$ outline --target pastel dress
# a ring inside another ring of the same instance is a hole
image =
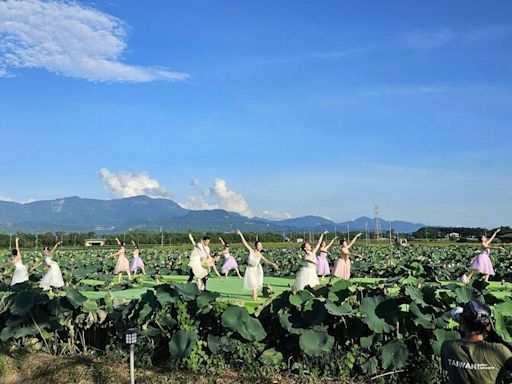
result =
[[[470,269],[478,271],[482,274],[489,275],[496,275],[490,258],[490,248],[484,248],[481,253],[476,256],[473,260],[470,266]]]
[[[249,291],[258,290],[262,289],[263,285],[263,270],[261,264],[261,255],[253,250],[251,250],[249,255],[247,269],[246,267],[244,278],[244,289]]]
[[[226,274],[233,269],[237,268],[238,264],[235,258],[228,252],[223,256],[225,256],[225,260],[221,268],[221,272],[222,274]]]
[[[313,252],[309,252],[306,256],[304,260],[305,264],[299,271],[296,277],[294,285],[294,290],[297,291],[302,290],[307,286],[314,287],[320,284],[317,273],[316,256]]]
[[[21,259],[20,259],[14,263],[15,268],[11,282],[11,286],[20,283],[27,281],[28,281],[29,277],[27,268],[23,263]]]
[[[339,259],[336,262],[334,266],[332,274],[336,277],[339,277],[345,280],[349,280],[350,278],[351,270],[351,266],[350,253],[342,250],[342,254],[341,254]]]
[[[327,258],[328,254],[327,252],[320,252],[319,256],[317,258],[317,263],[316,267],[318,276],[323,276],[330,275],[330,270],[328,260]]]
[[[194,248],[190,255],[189,266],[192,270],[194,277],[199,278],[197,279],[202,279],[208,275],[209,271],[207,267],[203,266],[204,261],[209,257],[209,249],[207,246],[203,246],[201,243],[197,243]]]
[[[138,270],[142,270],[144,267],[144,263],[140,255],[138,250],[135,250],[133,253],[133,257],[132,261],[131,270],[133,272],[137,272]]]
[[[64,282],[60,268],[57,262],[55,261],[49,255],[45,257],[45,262],[49,268],[47,272],[43,277],[40,282],[39,286],[44,290],[49,290],[52,288],[60,288],[64,286]]]
[[[124,248],[120,250],[117,261],[115,269],[116,274],[124,272],[129,272],[130,270],[129,260],[126,257]]]

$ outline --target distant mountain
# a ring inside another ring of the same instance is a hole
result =
[[[317,216],[307,216],[277,221],[254,217],[249,218],[236,213],[223,210],[186,210],[170,199],[155,199],[144,196],[137,196],[128,198],[109,200],[87,199],[76,197],[71,197],[46,201],[38,201],[24,204],[0,201],[0,231],[12,233],[17,231],[34,232],[39,233],[49,231],[94,231],[100,233],[122,232],[132,230],[141,230],[156,231],[160,230],[181,232],[190,230],[219,231],[233,231],[238,228],[244,231],[312,231],[319,232],[327,229],[331,231],[336,227],[338,231],[344,231],[349,224],[351,230],[364,230],[366,222],[370,231],[374,229],[374,219],[362,217],[352,221],[337,224],[330,220]],[[392,221],[392,227],[396,232],[413,232],[425,225],[398,221]],[[382,220],[382,230],[388,230],[387,222]]]

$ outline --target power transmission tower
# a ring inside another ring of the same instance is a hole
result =
[[[376,240],[380,240],[382,236],[381,224],[380,223],[379,209],[377,205],[374,207],[374,211],[375,229],[375,234]]]

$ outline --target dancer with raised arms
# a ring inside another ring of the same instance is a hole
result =
[[[15,249],[12,250],[12,254],[14,257],[10,261],[15,267],[14,273],[10,285],[12,286],[16,284],[26,282],[29,278],[28,271],[27,267],[23,264],[22,259],[22,255],[19,246],[19,239],[17,236],[15,239]]]
[[[464,283],[468,283],[474,274],[478,272],[482,274],[484,281],[488,281],[490,276],[496,275],[490,258],[491,244],[501,229],[499,227],[493,234],[489,239],[485,236],[481,236],[481,251],[473,260],[470,266],[470,270],[469,274],[465,274],[461,277]]]
[[[349,244],[345,239],[341,243],[342,247],[340,256],[336,262],[333,269],[332,275],[335,277],[339,277],[345,280],[349,280],[351,273],[351,262],[350,257],[351,255],[362,256],[362,255],[351,253],[350,249],[362,234],[363,233],[358,233]]]
[[[43,251],[44,261],[49,268],[47,272],[43,277],[40,282],[39,286],[44,290],[49,290],[53,288],[61,288],[65,285],[60,268],[57,262],[53,259],[53,255],[61,242],[57,242],[50,252],[49,247],[45,247]]]
[[[140,256],[141,249],[140,251],[139,247],[138,244],[137,244],[133,241],[132,240],[133,247],[134,245],[133,253],[133,257],[131,266],[131,270],[134,275],[135,276],[139,270],[142,270],[143,275],[146,275],[144,262]]]
[[[324,239],[322,242],[319,250],[320,252],[317,258],[317,262],[316,267],[317,271],[317,275],[323,278],[328,275],[330,275],[330,270],[329,263],[327,258],[329,250],[337,239],[339,237],[335,236],[328,245]]]
[[[296,278],[293,289],[294,291],[298,291],[302,290],[307,286],[314,287],[320,285],[319,281],[316,269],[317,269],[317,253],[322,245],[324,237],[328,232],[326,231],[321,234],[318,242],[314,250],[308,242],[301,244],[301,249],[304,253],[304,260],[303,258],[305,264],[299,271]]]
[[[221,272],[227,280],[228,273],[233,269],[235,270],[239,278],[243,278],[242,277],[239,271],[238,264],[236,260],[230,253],[230,247],[229,243],[227,243],[220,237],[219,239],[224,248],[221,253],[224,256],[225,260],[221,268]]]
[[[258,297],[258,291],[262,289],[263,285],[263,270],[261,265],[261,261],[277,270],[279,269],[278,265],[265,258],[262,254],[263,247],[261,241],[256,241],[254,250],[248,243],[240,230],[237,230],[237,233],[240,237],[244,245],[249,252],[248,265],[245,271],[244,280],[244,289],[247,290],[252,291],[252,299],[255,301]]]
[[[122,243],[116,236],[115,240],[120,247],[118,251],[114,254],[109,257],[117,257],[117,261],[114,273],[118,275],[118,283],[120,284],[122,280],[122,274],[126,272],[130,281],[131,277],[129,261],[126,256],[126,251],[124,245],[124,240]]]
[[[190,274],[188,280],[189,283],[195,280],[200,290],[205,290],[210,268],[213,268],[218,277],[221,277],[215,265],[217,258],[210,255],[210,250],[209,246],[210,240],[209,236],[204,236],[201,241],[196,243],[191,233],[189,233],[189,239],[194,247],[190,255],[189,268],[190,266]]]

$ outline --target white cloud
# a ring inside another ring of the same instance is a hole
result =
[[[134,173],[121,171],[122,172],[112,172],[106,168],[102,168],[98,172],[104,183],[108,191],[115,197],[120,197],[120,198],[144,195],[154,198],[170,198],[172,197],[171,193],[161,186],[157,180],[151,178],[147,172]]]
[[[250,217],[254,216],[245,198],[240,194],[228,188],[226,180],[220,178],[216,178],[213,187],[203,190],[200,196],[189,196],[188,200],[181,204],[184,208],[191,209],[223,209],[228,211],[235,212]],[[199,180],[195,179],[191,183],[194,189],[198,189],[200,185]]]
[[[11,198],[7,196],[0,195],[0,201],[10,202],[14,202],[14,199]]]
[[[266,218],[272,220],[281,220],[288,219],[292,217],[292,215],[286,212],[281,212],[269,210],[264,210],[258,215],[261,217]]]
[[[96,9],[70,1],[16,0],[0,1],[0,76],[10,76],[13,68],[42,68],[62,75],[94,81],[119,82],[148,82],[158,80],[174,81],[187,79],[188,75],[180,72],[173,72],[164,68],[129,65],[122,62],[122,54],[126,47],[127,26],[119,19]]]

